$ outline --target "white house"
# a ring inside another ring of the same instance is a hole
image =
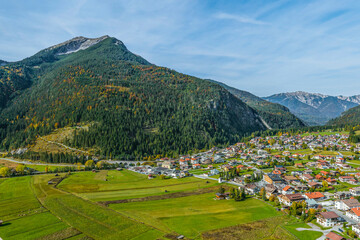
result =
[[[318,223],[324,227],[331,227],[339,223],[340,217],[334,212],[320,212],[317,216],[317,223]]]
[[[346,216],[348,216],[348,217],[353,219],[357,222],[359,223],[360,221],[360,208],[358,207],[354,208],[353,208],[347,211],[346,212]]]
[[[335,208],[339,210],[343,210],[346,211],[351,209],[352,208],[360,207],[360,203],[359,202],[357,199],[347,199],[345,200],[339,200],[335,201]]]

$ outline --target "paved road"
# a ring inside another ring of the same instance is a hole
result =
[[[66,164],[62,164],[46,163],[36,163],[27,161],[23,161],[17,160],[6,158],[0,158],[0,160],[3,160],[12,162],[21,164],[30,165],[39,165],[50,166],[54,166],[71,167],[75,167],[78,165]],[[81,165],[82,167],[85,165]]]
[[[218,181],[218,179],[205,176],[206,175],[195,175],[195,174],[192,176],[203,179],[207,179],[211,180]],[[244,185],[231,181],[226,181],[224,180],[221,182],[230,184],[235,185],[241,187],[245,186]]]

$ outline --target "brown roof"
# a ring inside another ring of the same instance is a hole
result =
[[[358,200],[356,199],[345,199],[347,200],[342,200],[344,204],[348,206],[349,208],[353,208],[354,207],[360,206],[360,204]]]
[[[293,194],[289,194],[285,195],[289,200],[294,201],[304,199],[304,198],[300,193],[297,193]]]
[[[334,240],[341,240],[345,239],[345,238],[333,232],[331,232],[326,235],[327,239]]]
[[[325,219],[330,219],[339,218],[339,217],[336,213],[331,211],[332,212],[321,212],[318,214],[322,215]]]

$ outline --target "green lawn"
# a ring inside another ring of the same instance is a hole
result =
[[[323,235],[321,232],[313,231],[306,231],[308,230],[300,231],[295,230],[298,228],[307,228],[311,229],[312,228],[305,223],[298,223],[296,224],[286,225],[282,227],[284,228],[297,237],[301,240],[314,240],[322,236]]]
[[[194,177],[190,177],[179,179],[167,179],[163,180],[158,177],[153,179],[148,179],[146,175],[139,174],[131,171],[117,171],[114,170],[110,171],[101,171],[96,173],[90,172],[82,172],[74,173],[62,182],[58,187],[66,191],[76,193],[77,195],[89,200],[96,201],[107,201],[143,197],[177,192],[182,191],[188,191],[216,185],[217,183],[213,181],[206,184],[207,180],[199,179]]]
[[[131,217],[142,221],[148,224],[156,227],[166,232],[176,232],[184,235],[190,238],[198,238],[202,232],[206,231],[254,221],[279,215],[274,208],[261,201],[251,198],[241,202],[236,202],[233,200],[214,200],[214,193],[185,197],[152,201],[130,203],[114,204],[110,205],[110,208],[114,209]]]

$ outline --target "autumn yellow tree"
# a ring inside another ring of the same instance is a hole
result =
[[[23,175],[25,170],[25,166],[26,165],[20,164],[16,166],[16,172],[21,174],[22,175]]]
[[[9,177],[11,173],[11,172],[10,168],[6,167],[2,167],[0,170],[0,176],[5,177]]]

